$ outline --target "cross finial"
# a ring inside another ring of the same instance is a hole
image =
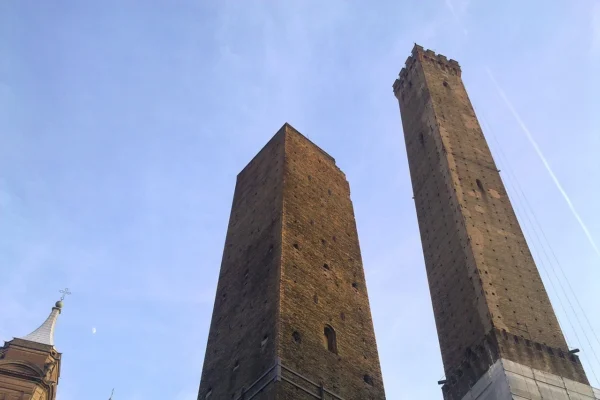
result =
[[[63,290],[59,290],[59,291],[62,295],[60,299],[62,301],[64,300],[66,295],[68,295],[73,294],[68,290],[70,289],[66,288]]]

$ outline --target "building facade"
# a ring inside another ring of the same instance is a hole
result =
[[[446,378],[443,382],[444,399],[484,399],[541,398],[564,398],[556,397],[535,397],[537,377],[544,375],[588,393],[593,393],[578,357],[570,352],[549,299],[462,81],[460,67],[457,62],[416,45],[392,88],[399,103],[412,184],[430,291]],[[490,378],[499,387],[491,394]]]
[[[55,400],[58,382],[60,374],[61,354],[54,348],[54,330],[58,316],[62,309],[62,301],[58,301],[55,305],[45,322],[37,329],[23,338],[16,338],[5,343],[0,349],[0,400]]]
[[[286,123],[244,169],[238,175],[226,239],[199,391],[198,399],[225,399],[296,400],[305,399],[384,400],[385,396],[349,186],[344,174],[337,166],[334,159]]]

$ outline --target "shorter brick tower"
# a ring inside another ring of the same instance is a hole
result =
[[[316,399],[339,400],[384,400],[385,396],[349,187],[344,174],[337,166],[334,159],[286,123],[238,176],[225,245],[199,391],[198,400],[307,400]]]
[[[0,349],[0,400],[55,400],[60,371],[61,353],[57,352],[54,346],[54,330],[57,320],[62,308],[62,301],[57,301],[46,321],[37,329],[23,338],[16,338],[5,343]]]
[[[416,45],[392,87],[399,103],[428,280],[446,377],[443,388],[445,400],[568,399],[595,399],[594,394],[578,357],[570,352],[510,201],[462,81],[460,67],[457,62]]]

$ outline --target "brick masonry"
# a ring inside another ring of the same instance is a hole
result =
[[[385,397],[349,186],[344,174],[336,165],[334,159],[286,123],[238,176],[228,230],[198,398],[222,399],[237,398],[278,360],[286,367],[303,377],[274,382],[253,398],[285,400],[315,399],[319,392],[318,385],[346,400],[370,399],[381,400]],[[335,332],[335,348],[327,343],[326,329]],[[314,394],[309,394],[297,385]]]
[[[460,67],[457,62],[416,45],[393,86],[394,93],[399,102],[415,202],[433,307],[444,366],[448,382],[444,387],[445,399],[460,399],[469,387],[500,357],[587,384],[587,379],[578,358],[567,354],[568,348],[547,294],[462,81]]]

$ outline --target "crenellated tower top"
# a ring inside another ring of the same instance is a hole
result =
[[[453,75],[461,76],[461,69],[458,62],[443,55],[437,54],[433,51],[429,49],[425,50],[422,46],[415,44],[410,55],[405,62],[405,66],[401,70],[398,77],[395,81],[393,85],[394,94],[398,97],[398,91],[405,86],[410,71],[414,68],[418,61],[423,64],[427,63],[443,70]]]
[[[520,225],[464,84],[459,63],[416,44],[393,86],[399,106],[428,281],[446,379],[441,382],[445,400],[478,399],[502,400],[519,398],[524,387],[535,387],[533,398],[546,398],[545,392],[561,398],[585,397],[592,399],[594,395],[580,360],[569,348]]]

